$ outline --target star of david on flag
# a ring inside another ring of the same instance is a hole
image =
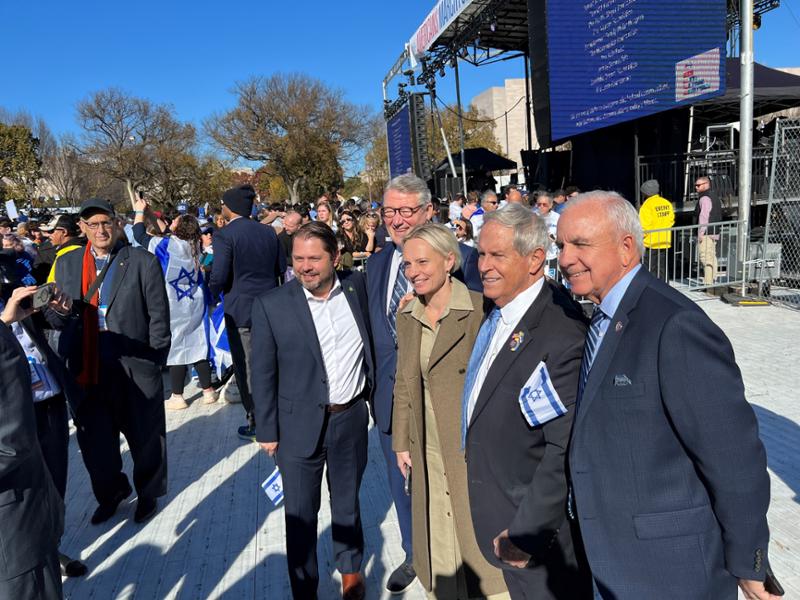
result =
[[[527,423],[532,427],[536,427],[565,414],[567,411],[553,385],[544,362],[540,362],[523,387],[519,397],[520,410]]]
[[[284,496],[283,491],[282,478],[278,467],[276,466],[273,472],[269,476],[261,485],[271,502],[277,507],[283,500]]]
[[[193,273],[186,270],[185,268],[181,267],[178,277],[168,282],[176,291],[178,301],[184,298],[194,299],[193,295],[197,288],[198,283],[195,279]]]

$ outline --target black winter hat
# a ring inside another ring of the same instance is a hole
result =
[[[228,207],[233,212],[239,215],[249,217],[251,213],[256,194],[254,188],[250,185],[241,185],[227,190],[223,195],[222,204]]]

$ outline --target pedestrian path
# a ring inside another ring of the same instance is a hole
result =
[[[216,598],[274,600],[290,598],[284,551],[283,511],[273,507],[259,485],[274,468],[274,463],[256,444],[244,442],[236,436],[236,428],[243,423],[242,405],[203,405],[197,389],[190,385],[186,392],[195,394],[192,405],[184,411],[168,412],[169,494],[160,501],[158,516],[142,526],[133,523],[134,498],[124,502],[111,520],[97,527],[88,523],[96,506],[73,434],[70,445],[70,477],[67,495],[66,531],[61,548],[88,563],[89,576],[65,581],[65,597],[73,599],[198,599]],[[800,405],[797,394],[800,389],[800,313],[778,308],[734,308],[714,299],[699,303],[731,338],[767,451],[772,482],[772,501],[769,516],[772,538],[769,558],[789,597],[800,597]],[[402,596],[391,596],[384,590],[385,580],[403,558],[396,519],[387,489],[384,463],[375,430],[370,431],[369,460],[360,493],[366,548],[364,568],[368,598],[426,598],[417,582]],[[324,488],[319,527],[320,600],[340,598],[340,581],[333,562],[327,492]],[[126,471],[130,474],[130,459],[124,446]]]

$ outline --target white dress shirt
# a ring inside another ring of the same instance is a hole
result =
[[[365,386],[366,378],[364,371],[364,347],[360,332],[338,277],[326,298],[318,298],[303,288],[313,320],[322,354],[328,382],[329,404],[345,404],[362,392]]]
[[[402,253],[396,246],[391,259],[388,282],[386,308],[385,314],[389,314],[389,307],[391,302],[393,289],[397,278],[397,274],[402,260]],[[411,292],[412,287],[409,281],[407,285],[406,293]]]
[[[473,387],[468,400],[467,412],[468,418],[467,422],[471,421],[473,411],[485,379],[495,359],[516,329],[520,321],[536,299],[544,284],[544,276],[517,296],[510,302],[500,309],[501,316],[487,351],[481,364]],[[531,365],[531,373],[536,366],[536,365]]]

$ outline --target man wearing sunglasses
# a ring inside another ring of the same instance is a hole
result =
[[[164,399],[161,369],[165,364],[171,341],[168,303],[163,273],[157,257],[142,249],[129,246],[113,208],[107,200],[91,199],[82,204],[79,214],[80,224],[88,242],[85,249],[64,254],[56,263],[55,282],[73,301],[72,316],[60,338],[59,350],[84,394],[76,414],[78,423],[77,438],[98,505],[90,520],[94,525],[111,519],[120,503],[133,492],[122,467],[119,434],[125,435],[133,461],[133,481],[138,497],[134,520],[141,524],[157,512],[157,498],[166,494],[167,476]]]
[[[392,241],[370,257],[366,264],[370,321],[375,349],[376,385],[374,400],[374,415],[380,435],[381,446],[386,460],[390,489],[397,513],[406,560],[389,577],[386,588],[393,593],[398,593],[407,588],[416,577],[412,564],[411,516],[411,498],[405,492],[405,481],[397,465],[391,442],[391,432],[394,383],[397,357],[396,316],[401,299],[412,289],[401,269],[403,241],[413,228],[432,219],[433,211],[430,192],[425,181],[412,174],[405,174],[394,178],[386,186],[381,214]],[[482,292],[482,286],[477,268],[477,251],[463,244],[459,244],[462,256],[462,268],[453,274],[473,290]]]

